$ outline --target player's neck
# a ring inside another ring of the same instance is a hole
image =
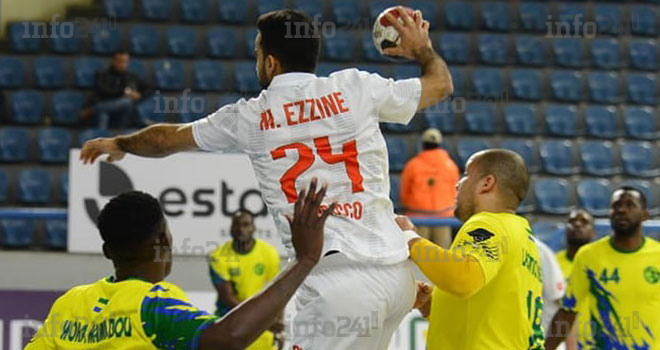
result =
[[[115,281],[118,282],[129,279],[134,278],[143,280],[152,283],[156,283],[161,281],[165,278],[163,271],[158,267],[150,263],[140,263],[130,266],[116,266],[115,271]]]
[[[580,248],[581,248],[581,245],[568,245],[567,248],[566,253],[567,251],[567,258],[572,261]]]
[[[239,240],[233,240],[232,244],[234,251],[240,254],[246,254],[250,252],[253,248],[256,242],[254,238],[250,238],[249,240],[244,242]]]
[[[634,251],[638,249],[642,246],[644,242],[644,238],[640,227],[634,235],[630,236],[620,235],[615,232],[611,240],[612,244],[615,249],[622,251]]]

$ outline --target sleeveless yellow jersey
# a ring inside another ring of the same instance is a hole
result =
[[[199,310],[192,306],[183,291],[173,283],[159,282],[155,284],[138,279],[130,279],[115,283],[112,277],[108,277],[91,284],[74,287],[55,301],[44,324],[27,346],[25,350],[58,349],[83,349],[87,350],[104,349],[140,350],[151,349],[197,349],[199,340],[203,330],[219,318]]]
[[[643,245],[637,250],[627,252],[617,250],[611,243],[611,237],[605,237],[597,241],[581,247],[574,259],[574,265],[562,307],[573,312],[582,311],[587,313],[585,325],[579,325],[580,332],[578,339],[580,348],[584,350],[643,350],[660,349],[660,272],[660,243],[645,236]]]
[[[458,298],[435,288],[433,293],[427,346],[428,350],[495,350],[544,349],[544,334],[541,324],[541,315],[543,307],[542,294],[542,275],[538,248],[527,220],[514,214],[482,212],[474,215],[463,225],[452,245],[452,249],[463,250],[477,259],[484,270],[485,286],[473,296],[466,298]]]
[[[572,272],[573,265],[573,261],[569,259],[567,254],[567,250],[561,250],[556,254],[556,258],[562,271],[562,272],[568,282],[568,280]]]

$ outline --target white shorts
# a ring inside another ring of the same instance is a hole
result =
[[[412,263],[408,260],[393,265],[377,265],[352,261],[339,252],[323,258],[306,279],[296,293],[294,300],[296,313],[293,319],[291,333],[293,341],[292,350],[386,350],[394,333],[402,320],[412,308],[416,295],[416,286]]]

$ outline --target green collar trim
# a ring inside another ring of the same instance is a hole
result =
[[[609,239],[609,243],[612,248],[619,253],[628,254],[634,253],[642,249],[645,245],[646,241],[646,237],[644,236],[642,236],[643,240],[641,245],[635,249],[631,250],[623,250],[619,248],[616,247],[613,243],[613,237],[610,237]]]

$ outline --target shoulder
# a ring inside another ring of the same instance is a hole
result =
[[[493,213],[482,212],[474,215],[467,220],[464,225],[467,230],[472,230],[480,228],[497,231],[500,233],[502,226],[502,217],[497,214]]]
[[[653,238],[646,236],[645,237],[646,243],[645,243],[648,247],[648,248],[653,250],[654,251],[660,251],[660,242]]]
[[[187,302],[187,298],[185,293],[180,287],[173,283],[164,281],[162,281],[151,285],[145,297],[145,301],[149,300],[158,299],[179,299]]]
[[[255,239],[257,247],[264,252],[269,255],[277,255],[279,258],[279,254],[277,250],[274,246],[267,242],[261,239]]]
[[[209,257],[217,256],[222,254],[225,253],[228,248],[231,247],[232,242],[231,241],[227,241],[221,245],[214,249],[210,252],[208,254]]]
[[[376,73],[372,73],[364,71],[359,70],[355,68],[346,69],[334,72],[329,75],[330,79],[347,81],[348,83],[352,82],[363,81],[375,82],[382,81],[387,81],[388,79],[383,77]]]
[[[581,247],[576,254],[574,258],[575,263],[580,262],[587,260],[595,255],[601,255],[612,249],[609,242],[610,237],[607,236],[587,244]]]

